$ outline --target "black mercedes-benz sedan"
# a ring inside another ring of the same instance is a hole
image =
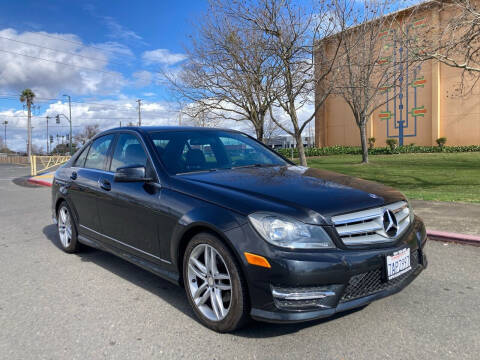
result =
[[[250,318],[273,322],[296,322],[316,319],[361,306],[399,291],[408,285],[427,265],[425,253],[426,231],[423,223],[413,212],[406,198],[399,192],[387,186],[327,171],[297,166],[246,134],[231,130],[173,127],[128,127],[105,131],[91,140],[56,172],[52,188],[52,209],[62,248],[70,254],[87,245],[110,252],[185,288],[188,300],[203,325],[220,332],[234,331]]]

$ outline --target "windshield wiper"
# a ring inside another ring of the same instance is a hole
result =
[[[243,168],[260,167],[266,167],[277,166],[274,164],[265,164],[258,163],[254,164],[239,166],[235,166],[231,168],[233,169]]]
[[[176,175],[181,175],[192,174],[199,173],[210,172],[214,172],[222,169],[217,168],[213,168],[211,169],[199,170],[183,172],[176,173]]]

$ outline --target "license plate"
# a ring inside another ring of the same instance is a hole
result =
[[[393,255],[388,255],[386,258],[387,275],[387,279],[390,280],[395,278],[411,270],[410,259],[410,248],[406,248],[393,253]]]

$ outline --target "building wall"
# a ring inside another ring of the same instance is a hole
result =
[[[405,72],[402,90],[397,96],[393,97],[393,90],[386,91],[382,96],[389,97],[389,102],[374,112],[367,125],[368,137],[376,137],[376,146],[385,146],[386,138],[396,138],[400,141],[400,124],[403,120],[403,144],[430,145],[436,145],[435,140],[440,137],[447,137],[447,145],[463,145],[480,144],[480,83],[476,86],[470,94],[461,96],[454,90],[459,88],[462,71],[447,66],[434,61],[428,61]],[[360,145],[360,134],[350,109],[344,100],[340,97],[330,96],[320,111],[316,114],[316,145],[321,146],[346,145]],[[415,19],[420,25],[425,22],[442,25],[449,15],[445,12],[434,8],[417,15]],[[399,50],[392,50],[392,56],[400,56]]]

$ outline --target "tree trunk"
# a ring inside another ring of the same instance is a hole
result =
[[[27,122],[27,153],[29,164],[31,161],[32,150],[32,146],[31,142],[32,140],[31,127],[31,102],[27,100],[28,117]]]
[[[361,122],[360,129],[361,142],[362,152],[362,163],[368,163],[368,150],[367,141],[366,126],[365,122]]]
[[[264,142],[264,131],[263,126],[261,127],[257,127],[255,128],[257,140],[261,142]]]
[[[298,152],[300,164],[302,166],[307,166],[307,161],[305,153],[305,150],[302,139],[301,134],[295,137],[296,143],[296,145]]]

